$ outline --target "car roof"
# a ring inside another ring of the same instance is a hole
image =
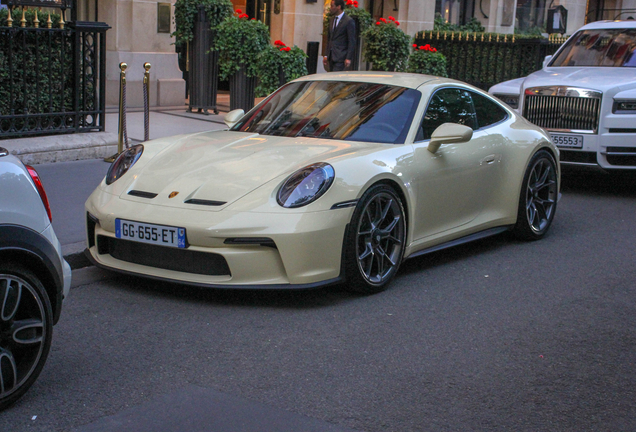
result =
[[[617,20],[613,21],[608,20],[604,21],[598,21],[585,25],[578,30],[599,29],[621,29],[623,28],[636,29],[636,20]]]
[[[308,75],[294,80],[295,82],[308,81],[339,81],[362,82],[392,85],[415,89],[426,83],[433,83],[437,84],[450,83],[456,84],[460,82],[452,79],[428,75],[413,73],[387,72],[381,71],[357,71],[355,72],[336,72]]]

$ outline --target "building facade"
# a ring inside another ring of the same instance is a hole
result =
[[[107,34],[107,106],[116,106],[118,102],[119,62],[127,62],[127,99],[129,107],[142,106],[143,63],[152,63],[150,101],[152,106],[179,106],[185,103],[185,85],[170,34],[174,29],[173,13],[175,0],[78,0],[78,19],[103,21],[112,27]],[[621,19],[636,18],[636,0],[359,0],[359,7],[365,8],[376,18],[394,16],[401,24],[401,29],[411,36],[422,30],[433,30],[436,13],[446,21],[458,25],[466,24],[473,18],[479,20],[488,33],[545,32],[548,9],[561,5],[568,10],[566,34],[570,34],[587,22],[603,19]],[[308,42],[323,42],[323,18],[331,0],[232,0],[234,6],[269,26],[272,41],[279,39],[289,45],[296,45],[306,51]],[[323,71],[322,62],[318,61],[318,72]],[[166,7],[169,14],[166,24]]]

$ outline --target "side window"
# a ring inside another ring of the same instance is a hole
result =
[[[475,110],[471,96],[469,92],[463,89],[455,88],[446,88],[436,91],[431,98],[422,122],[420,129],[417,134],[416,141],[429,139],[435,129],[444,123],[454,123],[461,124],[476,129],[477,127]]]
[[[507,112],[495,102],[479,94],[471,92],[471,94],[477,118],[478,128],[483,128],[499,122],[506,119],[508,116]]]

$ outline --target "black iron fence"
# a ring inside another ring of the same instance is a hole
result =
[[[419,45],[430,44],[447,57],[447,72],[449,77],[469,83],[485,90],[500,82],[525,76],[542,68],[545,56],[554,54],[566,39],[562,37],[552,37],[548,39],[524,38],[519,38],[514,35],[507,35],[483,33],[467,33],[427,31],[416,34],[415,43]]]
[[[104,23],[94,22],[76,22],[69,24],[67,28],[0,27],[0,138],[94,131],[103,131],[105,126],[106,32],[110,27]]]

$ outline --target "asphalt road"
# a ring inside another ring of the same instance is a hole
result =
[[[232,291],[202,290],[115,275],[90,268],[74,271],[75,283],[55,331],[51,354],[39,380],[19,403],[0,414],[0,431],[196,431],[345,431],[608,431],[636,429],[636,177],[565,172],[563,194],[551,232],[542,242],[522,243],[505,234],[405,262],[390,290],[374,296],[353,296],[336,288],[299,292]]]

